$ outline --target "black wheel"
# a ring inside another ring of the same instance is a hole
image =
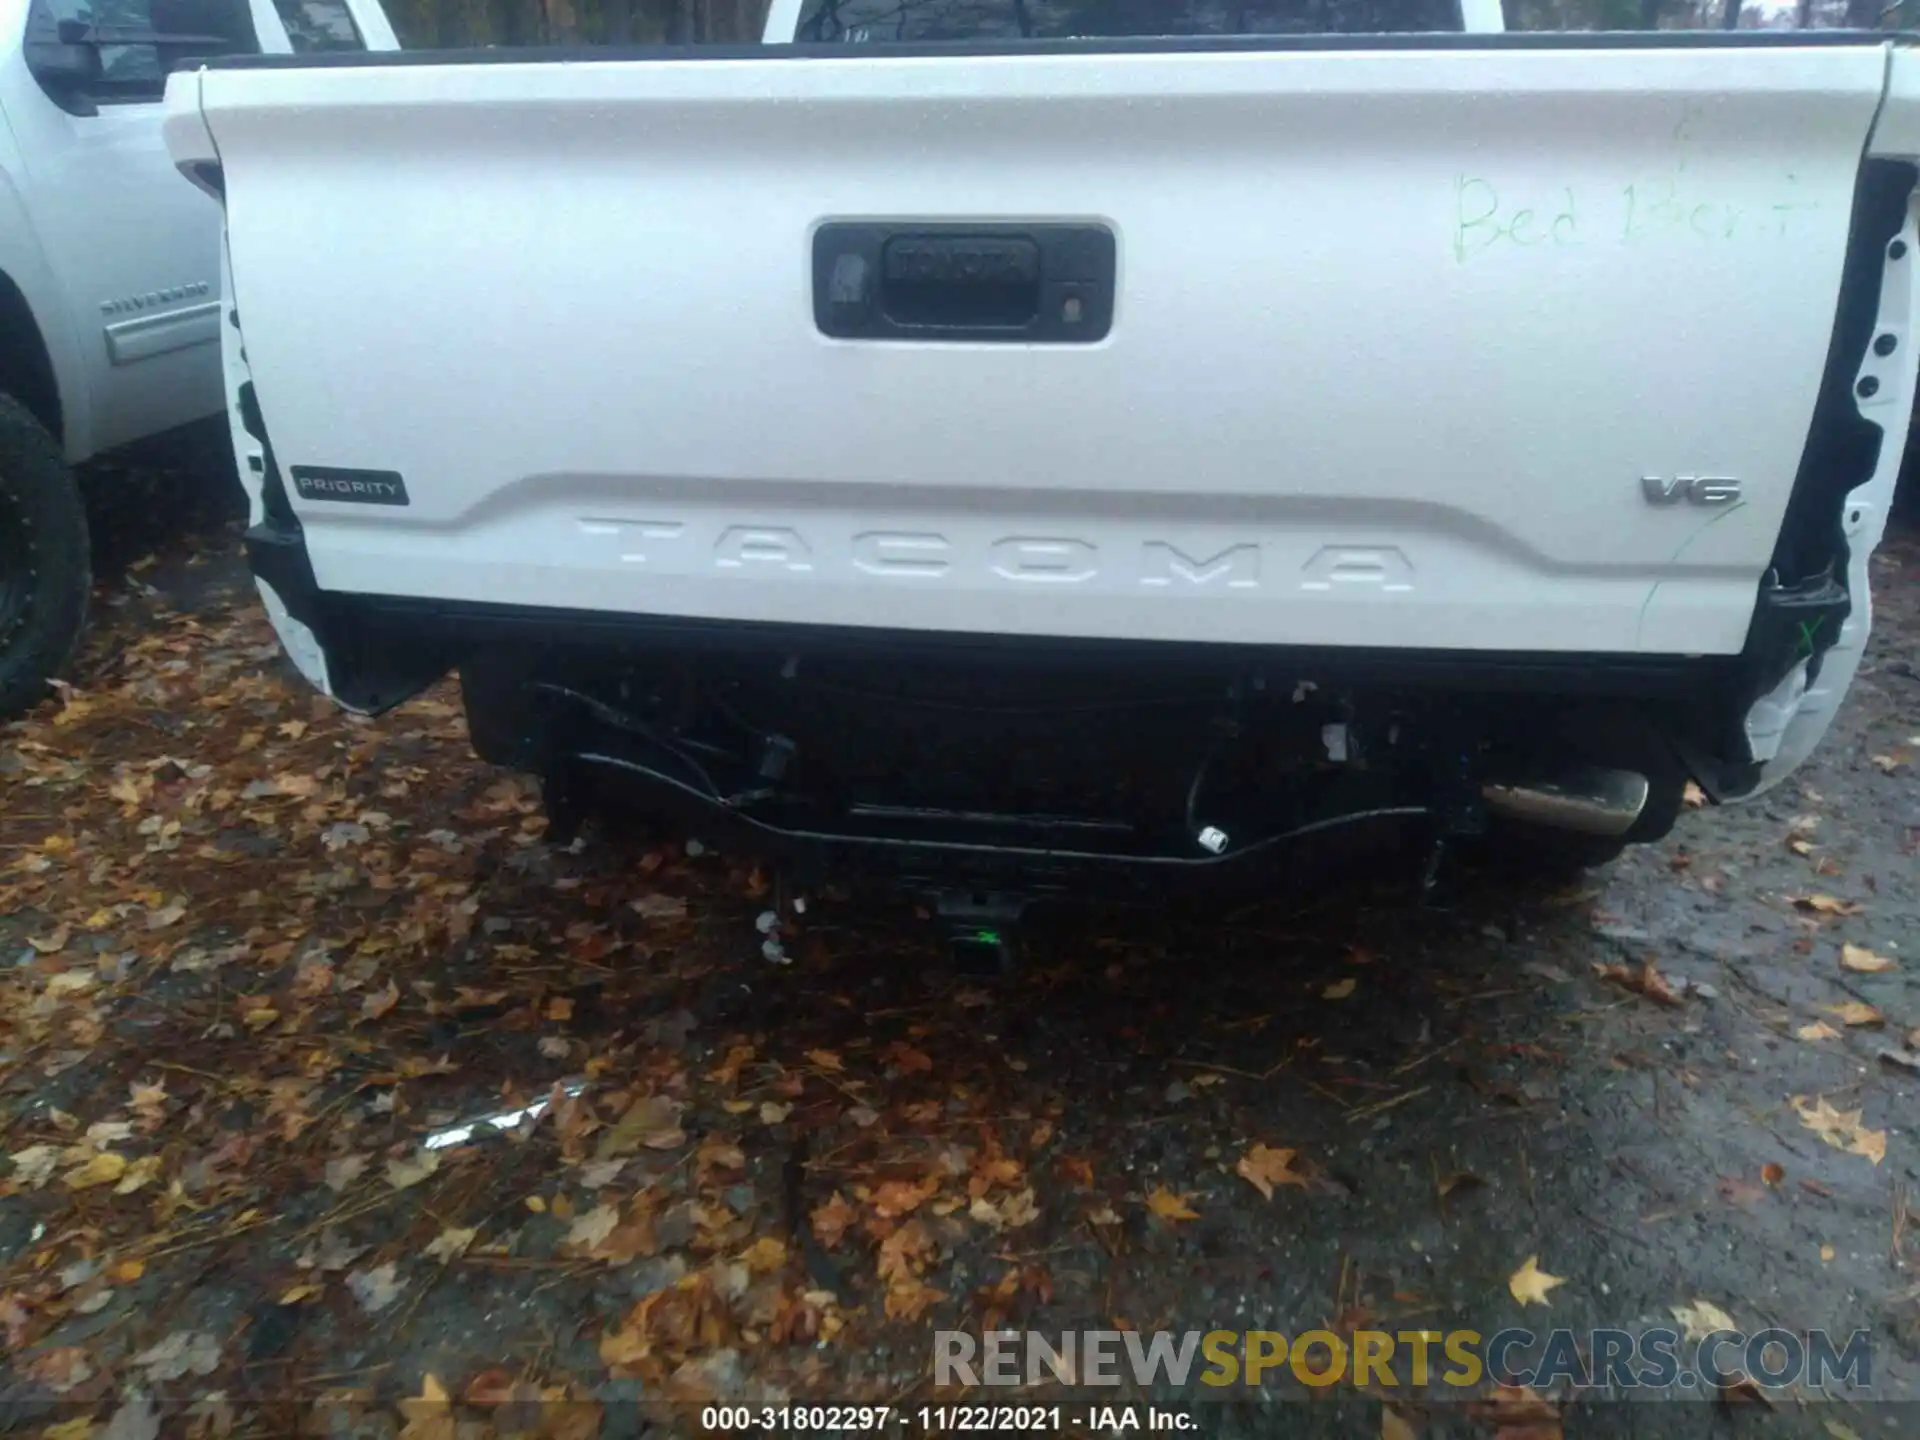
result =
[[[20,714],[47,694],[47,681],[57,675],[72,656],[84,624],[91,582],[87,525],[76,483],[56,441],[24,406],[0,394],[0,720]]]

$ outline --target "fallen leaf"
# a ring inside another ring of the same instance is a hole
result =
[[[78,1346],[62,1346],[41,1351],[25,1358],[21,1366],[25,1373],[59,1394],[66,1394],[94,1376],[95,1369],[86,1351]]]
[[[1702,1341],[1716,1331],[1738,1331],[1738,1327],[1724,1310],[1703,1299],[1696,1298],[1690,1306],[1671,1306],[1672,1316],[1684,1327],[1685,1339],[1690,1342]]]
[[[1602,978],[1664,1005],[1676,1006],[1682,1003],[1681,998],[1659,972],[1651,960],[1646,960],[1636,968],[1623,963],[1595,964],[1595,971]]]
[[[1795,907],[1808,912],[1828,916],[1849,916],[1859,914],[1864,907],[1856,902],[1846,901],[1822,893],[1806,896],[1794,897],[1792,902]]]
[[[378,991],[369,993],[364,997],[360,1008],[362,1017],[369,1020],[377,1020],[393,1010],[399,1001],[400,993],[396,983],[391,977],[384,988]]]
[[[11,1178],[37,1189],[41,1188],[58,1168],[60,1153],[59,1148],[53,1145],[39,1144],[14,1152],[9,1157],[13,1168]]]
[[[1839,1112],[1823,1097],[1794,1096],[1790,1099],[1804,1126],[1833,1148],[1868,1158],[1877,1166],[1885,1159],[1887,1132],[1868,1129],[1861,1124],[1862,1110]]]
[[[1823,1007],[1826,1012],[1840,1018],[1845,1025],[1852,1027],[1866,1027],[1877,1026],[1884,1023],[1885,1016],[1873,1006],[1859,1001],[1851,1001],[1835,1006]]]
[[[936,1245],[930,1232],[921,1220],[912,1218],[881,1242],[878,1254],[878,1273],[886,1285],[885,1311],[889,1319],[908,1321],[916,1319],[935,1301],[944,1297],[944,1293],[926,1284],[918,1273],[935,1251]]]
[[[329,1160],[324,1167],[324,1182],[334,1193],[341,1193],[363,1174],[368,1163],[365,1155],[349,1154]]]
[[[106,1428],[99,1433],[98,1440],[156,1440],[160,1432],[160,1415],[152,1399],[143,1393],[136,1392],[128,1396],[109,1418]]]
[[[1299,1151],[1289,1148],[1273,1148],[1262,1143],[1254,1145],[1240,1157],[1235,1172],[1251,1183],[1267,1200],[1271,1200],[1276,1186],[1298,1186],[1304,1188],[1309,1184],[1309,1177],[1293,1169],[1293,1160]]]
[[[477,1228],[445,1227],[425,1248],[424,1252],[427,1257],[440,1260],[444,1265],[463,1255],[477,1235]]]
[[[1800,1040],[1809,1042],[1837,1038],[1842,1033],[1824,1022],[1814,1022],[1796,1029],[1795,1034]]]
[[[1509,1289],[1513,1296],[1523,1304],[1537,1303],[1548,1305],[1547,1292],[1564,1283],[1563,1277],[1556,1277],[1539,1270],[1536,1256],[1530,1255],[1523,1264],[1509,1279]]]
[[[1029,1187],[995,1202],[982,1195],[972,1199],[968,1212],[970,1218],[995,1230],[1019,1228],[1036,1220],[1039,1214],[1033,1189]]]
[[[438,1170],[441,1158],[439,1151],[421,1148],[412,1157],[387,1161],[385,1171],[389,1184],[395,1189],[407,1189],[430,1177]]]
[[[51,954],[60,952],[69,941],[73,927],[67,923],[62,923],[46,936],[42,937],[29,936],[27,941],[28,945],[41,954]]]
[[[1493,1440],[1564,1440],[1559,1410],[1554,1404],[1526,1387],[1497,1385],[1484,1401],[1470,1402],[1466,1409],[1469,1416],[1494,1427]]]
[[[404,1287],[397,1279],[397,1267],[392,1261],[366,1270],[350,1272],[347,1277],[347,1287],[363,1310],[370,1314],[377,1313],[392,1305]]]
[[[878,1214],[889,1219],[911,1213],[938,1192],[940,1182],[936,1176],[915,1182],[896,1179],[884,1182],[873,1190],[873,1203]]]
[[[602,1204],[579,1215],[572,1221],[564,1243],[571,1247],[589,1252],[606,1240],[616,1227],[620,1218],[618,1209],[610,1205]]]
[[[162,1166],[162,1157],[157,1154],[138,1158],[130,1164],[115,1185],[114,1190],[115,1195],[126,1195],[135,1193],[159,1178]]]
[[[429,1372],[423,1377],[422,1390],[419,1396],[399,1401],[397,1407],[406,1423],[399,1433],[398,1440],[454,1440],[457,1432],[454,1413],[449,1394],[436,1377]]]
[[[219,1368],[221,1356],[219,1343],[215,1335],[199,1331],[176,1331],[148,1350],[134,1357],[134,1363],[144,1368],[150,1379],[157,1381],[175,1381],[189,1374],[203,1376],[211,1374]]]
[[[124,1157],[110,1151],[97,1154],[63,1176],[63,1183],[70,1189],[85,1189],[118,1181],[129,1167]]]
[[[1355,977],[1348,977],[1324,987],[1321,993],[1321,998],[1332,1001],[1342,1000],[1351,996],[1356,989],[1357,981]]]
[[[1843,968],[1860,973],[1880,973],[1896,968],[1896,962],[1890,958],[1879,955],[1864,947],[1843,943],[1841,961]]]
[[[738,1257],[740,1263],[745,1265],[751,1274],[770,1274],[780,1270],[787,1264],[787,1248],[783,1242],[774,1237],[761,1236]]]
[[[934,1068],[932,1059],[922,1052],[900,1041],[894,1041],[882,1054],[882,1059],[904,1073],[930,1073]]]
[[[828,1201],[811,1212],[810,1223],[815,1236],[824,1247],[830,1250],[838,1247],[846,1232],[858,1218],[857,1213],[841,1193],[836,1192]]]
[[[783,1123],[793,1109],[792,1104],[767,1101],[759,1105],[759,1117],[762,1123],[771,1126]]]
[[[840,1072],[844,1068],[842,1058],[833,1051],[822,1049],[813,1049],[805,1052],[805,1058],[822,1069],[832,1072]]]
[[[1146,1205],[1153,1213],[1170,1222],[1196,1220],[1201,1217],[1188,1205],[1186,1196],[1173,1192],[1162,1184],[1156,1187],[1146,1198]]]

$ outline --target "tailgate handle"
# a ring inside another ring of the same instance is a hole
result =
[[[893,225],[851,222],[822,225],[814,234],[813,270],[815,319],[820,332],[836,338],[866,340],[998,340],[1025,343],[1089,343],[1104,338],[1112,322],[1115,240],[1105,227],[1052,224],[983,227],[933,223]]]

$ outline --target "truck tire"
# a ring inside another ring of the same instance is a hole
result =
[[[84,624],[91,583],[88,529],[76,482],[56,440],[26,408],[8,396],[0,394],[0,720],[12,718],[46,696],[48,680],[59,674],[74,652]]]

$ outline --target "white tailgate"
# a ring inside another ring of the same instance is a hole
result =
[[[319,584],[329,590],[626,612],[1011,633],[1497,650],[1738,652],[1798,465],[1829,344],[1856,172],[1885,78],[1886,51],[1864,47],[793,57],[204,71],[202,102],[227,180],[232,268],[247,357],[279,463],[401,472],[407,507],[295,500]],[[819,334],[812,310],[811,233],[833,220],[1105,223],[1117,236],[1118,276],[1112,332],[1094,345],[842,342]],[[1743,495],[1733,506],[1650,505],[1642,476],[1734,477]]]

